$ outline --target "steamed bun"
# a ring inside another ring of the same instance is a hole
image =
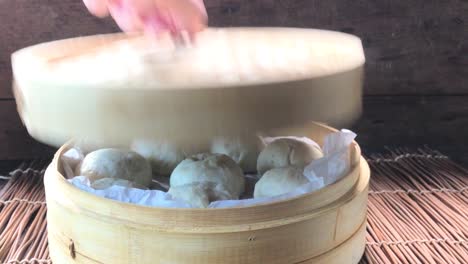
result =
[[[232,158],[242,169],[245,173],[252,172],[256,172],[257,162],[258,156],[264,147],[264,143],[260,137],[255,135],[250,136],[236,137],[220,137],[213,140],[211,147],[211,152],[214,153],[224,154]]]
[[[152,181],[152,174],[151,167],[145,158],[134,152],[120,149],[107,148],[109,149],[102,149],[94,151],[86,155],[82,162],[77,167],[75,173],[77,175],[88,177],[92,183],[97,180],[107,178],[121,179],[136,183],[137,185],[148,187]]]
[[[178,164],[185,159],[186,156],[183,150],[173,144],[166,142],[161,142],[149,140],[136,140],[131,144],[131,149],[147,159],[150,163],[154,174],[164,176],[169,176]]]
[[[281,138],[275,140],[266,146],[260,154],[257,163],[257,171],[261,176],[267,171],[274,168],[281,168],[291,166],[302,168],[308,165],[313,160],[324,157],[321,149],[314,145],[301,140],[290,138]]]
[[[309,182],[307,178],[303,174],[303,169],[295,167],[286,167],[284,168],[277,168],[267,171],[260,180],[256,183],[254,191],[254,198],[259,198],[276,196],[285,194],[292,191],[297,188]]]
[[[207,191],[202,184],[191,184],[187,185],[183,185],[175,187],[171,187],[168,192],[172,197],[178,200],[185,202],[193,207],[198,208],[204,208],[208,207],[209,203],[210,203]]]
[[[171,175],[170,180],[170,188],[198,183],[209,184],[215,187],[217,193],[225,192],[229,195],[229,199],[238,199],[240,195],[244,192],[245,184],[244,176],[241,168],[229,157],[223,154],[210,154],[205,153],[201,154],[198,154],[184,160],[177,166]]]
[[[172,197],[178,200],[185,202],[195,208],[206,208],[213,201],[225,200],[232,199],[232,197],[226,190],[223,186],[219,184],[207,183],[195,183],[193,184],[183,185],[170,188],[168,192]]]

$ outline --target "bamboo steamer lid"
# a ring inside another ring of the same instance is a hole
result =
[[[112,34],[89,36],[43,43],[17,51],[11,56],[14,78],[14,91],[19,113],[30,134],[39,141],[54,146],[62,146],[69,138],[82,139],[91,144],[110,146],[129,145],[133,139],[162,139],[182,143],[195,142],[204,144],[220,134],[225,136],[253,132],[262,132],[301,126],[313,120],[340,127],[349,125],[360,115],[363,67],[365,60],[360,39],[348,34],[324,30],[283,28],[210,28],[197,35],[196,43],[180,47],[169,37],[163,37],[155,42],[138,35]]]

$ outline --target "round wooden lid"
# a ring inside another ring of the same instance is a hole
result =
[[[113,146],[128,145],[134,139],[158,139],[197,143],[207,142],[215,136],[268,131],[300,126],[314,120],[340,127],[348,125],[358,117],[361,111],[361,98],[364,55],[360,39],[348,34],[323,30],[283,28],[210,28],[198,34],[195,42],[182,45],[167,37],[151,41],[139,35],[113,34],[82,37],[40,44],[17,51],[12,56],[15,95],[20,115],[30,134],[38,140],[53,146],[60,146],[71,138],[82,139],[97,145]]]

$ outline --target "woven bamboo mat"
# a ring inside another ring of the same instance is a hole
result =
[[[468,170],[454,163],[447,157],[435,151],[425,148],[413,152],[403,149],[393,150],[383,155],[374,155],[367,157],[372,171],[369,197],[366,252],[361,262],[382,264],[391,263],[468,263]],[[0,263],[5,264],[19,263],[24,264],[34,263],[39,264],[50,263],[47,244],[46,223],[46,205],[44,201],[43,178],[44,169],[48,162],[37,161],[29,164],[24,164],[5,178],[6,184],[0,191]]]

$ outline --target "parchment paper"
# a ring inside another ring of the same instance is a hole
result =
[[[324,157],[320,159],[312,161],[304,170],[304,175],[310,182],[286,194],[278,196],[265,198],[252,199],[253,187],[258,178],[258,175],[246,175],[247,188],[247,193],[239,200],[231,200],[215,201],[210,204],[208,208],[220,208],[250,206],[260,204],[273,202],[285,199],[293,198],[304,194],[313,192],[337,181],[346,175],[350,168],[350,157],[349,153],[350,146],[357,135],[349,130],[344,129],[335,133],[331,133],[325,137],[323,147]],[[153,190],[145,190],[129,187],[131,185],[114,185],[105,189],[96,190],[91,187],[91,182],[84,176],[77,176],[73,175],[74,168],[84,157],[83,153],[77,148],[70,148],[61,158],[66,173],[70,183],[76,187],[87,192],[106,198],[122,202],[132,203],[145,206],[169,208],[190,208],[191,206],[182,201],[178,201],[166,192],[168,187],[167,183],[169,179],[162,177],[155,177]],[[267,137],[263,139],[267,145],[276,139],[285,137]],[[288,137],[298,139],[318,146],[318,144],[308,138]]]

